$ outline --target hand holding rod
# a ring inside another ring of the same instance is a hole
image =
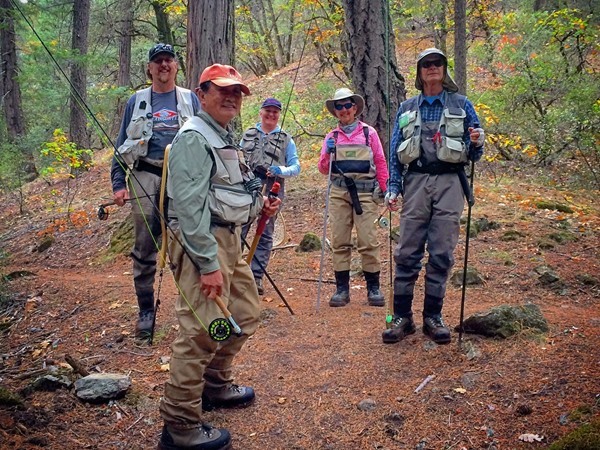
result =
[[[262,213],[260,217],[257,226],[256,232],[249,250],[246,260],[247,263],[250,264],[252,260],[260,240],[260,238],[264,231],[266,227],[267,223],[270,218],[266,214]],[[273,199],[277,198],[279,193],[280,187],[280,182],[275,181],[268,195],[269,199]]]

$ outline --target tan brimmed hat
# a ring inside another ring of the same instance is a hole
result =
[[[356,104],[357,108],[356,116],[358,116],[363,112],[365,103],[363,97],[357,94],[355,94],[348,88],[341,88],[336,90],[334,95],[332,99],[327,99],[325,103],[328,110],[333,116],[337,118],[336,113],[335,106],[335,102],[346,99],[351,99]]]
[[[458,87],[450,75],[448,71],[448,67],[447,58],[444,53],[440,50],[436,48],[429,48],[424,50],[418,55],[417,60],[417,70],[415,82],[415,86],[419,91],[423,91],[423,83],[420,77],[419,72],[419,67],[421,62],[426,56],[433,55],[439,55],[442,59],[444,63],[444,78],[442,84],[445,89],[450,92],[458,92],[459,88]]]

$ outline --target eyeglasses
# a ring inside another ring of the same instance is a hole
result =
[[[429,68],[433,66],[437,67],[441,67],[444,63],[443,63],[442,59],[438,59],[434,60],[424,61],[421,65],[422,68]]]
[[[335,104],[334,106],[336,110],[340,111],[343,109],[351,109],[355,104],[351,102],[347,102],[349,103],[341,104]]]
[[[164,62],[168,63],[169,64],[173,62],[174,60],[175,59],[171,56],[165,56],[163,57],[158,57],[153,59],[152,62],[158,65],[160,65]]]

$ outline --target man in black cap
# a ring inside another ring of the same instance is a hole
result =
[[[283,200],[285,195],[285,182],[287,178],[298,176],[301,170],[296,145],[291,135],[282,130],[278,123],[282,107],[281,102],[274,98],[268,98],[263,101],[259,114],[261,121],[245,131],[241,143],[247,163],[257,177],[262,180],[263,187],[266,183],[266,193],[270,191],[275,181],[280,183],[279,197]],[[251,265],[252,270],[260,296],[264,293],[262,279],[266,268],[269,262],[272,248],[275,223],[277,216],[270,218],[263,233],[260,237]],[[251,224],[247,224],[243,229],[244,239],[247,234]]]
[[[139,311],[139,315],[136,327],[136,337],[143,340],[149,340],[154,319],[154,284],[156,269],[157,245],[161,233],[160,218],[156,209],[158,206],[165,147],[170,144],[179,129],[185,121],[197,113],[200,109],[198,98],[189,90],[176,86],[176,77],[178,69],[177,57],[172,46],[168,44],[158,43],[149,50],[148,58],[147,73],[152,82],[151,86],[137,92],[128,99],[116,144],[119,157],[113,157],[111,172],[112,187],[115,205],[123,206],[126,201],[131,201],[135,241],[131,254],[133,261],[133,276]]]

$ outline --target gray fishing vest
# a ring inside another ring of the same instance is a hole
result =
[[[245,155],[246,161],[250,168],[258,173],[265,172],[272,165],[285,165],[285,152],[291,140],[291,136],[282,130],[274,133],[264,133],[260,131],[255,126],[245,131],[243,135],[241,145]]]
[[[403,140],[398,147],[397,153],[400,164],[409,164],[409,170],[437,173],[452,172],[467,162],[467,148],[463,139],[464,133],[464,121],[466,114],[464,107],[467,98],[459,94],[446,92],[446,103],[439,122],[423,122],[419,109],[421,94],[403,102],[402,107],[405,112],[399,117],[399,125],[402,131]]]

